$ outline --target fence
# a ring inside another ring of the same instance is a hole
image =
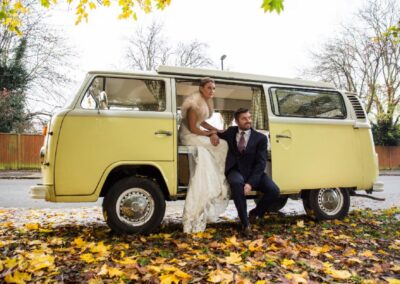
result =
[[[380,169],[400,169],[400,146],[374,146],[376,147],[376,151],[378,154],[379,161],[379,165]]]
[[[40,159],[39,155],[40,149],[43,144],[44,137],[42,135],[26,134],[10,134],[0,133],[0,170],[9,170],[32,169],[40,169]]]

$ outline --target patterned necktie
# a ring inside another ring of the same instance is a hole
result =
[[[243,130],[240,134],[240,138],[238,144],[238,149],[240,153],[244,152],[245,148],[245,140],[244,136],[245,132]]]

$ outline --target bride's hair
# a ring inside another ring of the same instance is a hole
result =
[[[199,86],[202,87],[203,87],[207,84],[211,82],[215,84],[215,82],[212,78],[208,77],[205,77],[201,79],[200,80]]]

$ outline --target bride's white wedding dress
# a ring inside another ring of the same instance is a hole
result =
[[[211,99],[209,105],[203,98],[200,93],[195,93],[187,98],[184,102],[181,108],[182,122],[180,126],[179,133],[181,144],[190,146],[190,154],[189,158],[190,170],[191,175],[183,213],[183,229],[185,233],[192,233],[201,232],[205,230],[207,222],[215,222],[220,214],[224,212],[229,202],[229,187],[224,174],[226,156],[228,149],[226,141],[221,139],[218,146],[213,146],[210,141],[209,137],[197,135],[193,133],[188,129],[187,120],[187,112],[190,108],[197,113],[197,120],[196,124],[200,129],[200,124],[212,115],[213,109]]]

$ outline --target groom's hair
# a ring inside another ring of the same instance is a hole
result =
[[[245,113],[249,112],[249,109],[245,108],[240,108],[236,110],[234,114],[235,121],[236,120],[238,120],[240,115],[243,113]]]

